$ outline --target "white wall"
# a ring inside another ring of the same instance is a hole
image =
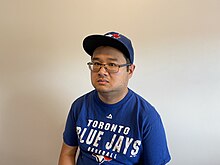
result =
[[[220,95],[220,32],[219,11],[220,1],[216,0],[170,0],[166,1],[160,0],[95,0],[91,1],[59,0],[1,0],[0,11],[0,147],[0,165],[24,165],[28,164],[37,165],[53,165],[57,163],[62,141],[62,134],[67,113],[73,100],[92,89],[86,63],[90,58],[84,52],[81,45],[83,39],[86,35],[96,33],[104,33],[112,30],[121,32],[132,38],[136,56],[135,60],[136,68],[135,74],[130,83],[130,87],[151,102],[162,116],[166,131],[172,158],[170,165],[217,165],[220,161],[219,155],[220,151],[220,110],[220,105],[219,101]]]

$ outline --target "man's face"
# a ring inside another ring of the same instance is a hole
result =
[[[131,77],[134,70],[134,65],[129,66],[128,70],[127,67],[121,67],[117,73],[110,73],[103,67],[97,72],[91,71],[91,80],[92,84],[96,90],[100,93],[112,93],[123,92],[127,89],[128,81]],[[95,49],[95,50],[92,57],[92,62],[96,63],[105,64],[118,64],[116,65],[126,64],[127,62],[122,52],[112,47],[106,46],[102,46]]]

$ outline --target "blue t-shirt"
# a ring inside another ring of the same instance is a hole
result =
[[[80,153],[77,161],[77,165],[103,165],[107,164],[118,165],[163,165],[170,161],[170,157],[167,145],[165,133],[161,119],[154,107],[150,105],[147,101],[131,90],[129,89],[128,94],[119,102],[115,104],[107,104],[101,101],[96,90],[90,92],[79,98],[73,103],[68,116],[64,133],[64,143],[70,146],[80,146]]]

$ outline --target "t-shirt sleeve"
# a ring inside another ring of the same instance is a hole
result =
[[[158,118],[150,125],[145,130],[145,132],[143,142],[143,158],[142,156],[143,163],[141,164],[146,165],[164,165],[168,162],[169,162],[171,158],[168,150],[165,132],[164,129],[160,116],[158,116]]]
[[[64,129],[63,137],[64,143],[70,146],[78,146],[77,134],[76,129],[76,122],[74,116],[73,110],[73,106],[72,106],[69,112],[66,122],[65,131]]]

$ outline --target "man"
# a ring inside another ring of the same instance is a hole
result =
[[[91,57],[91,62],[86,63],[91,71],[91,82],[95,89],[79,98],[73,103],[67,119],[65,130],[63,136],[64,141],[61,152],[59,161],[59,165],[74,165],[77,150],[81,149],[79,154],[76,165],[98,165],[102,164],[125,165],[164,165],[171,160],[167,146],[164,128],[160,117],[154,108],[147,101],[127,87],[129,79],[132,77],[135,67],[134,63],[134,53],[131,41],[123,35],[115,32],[110,32],[103,35],[91,35],[85,38],[83,42],[83,48]]]

